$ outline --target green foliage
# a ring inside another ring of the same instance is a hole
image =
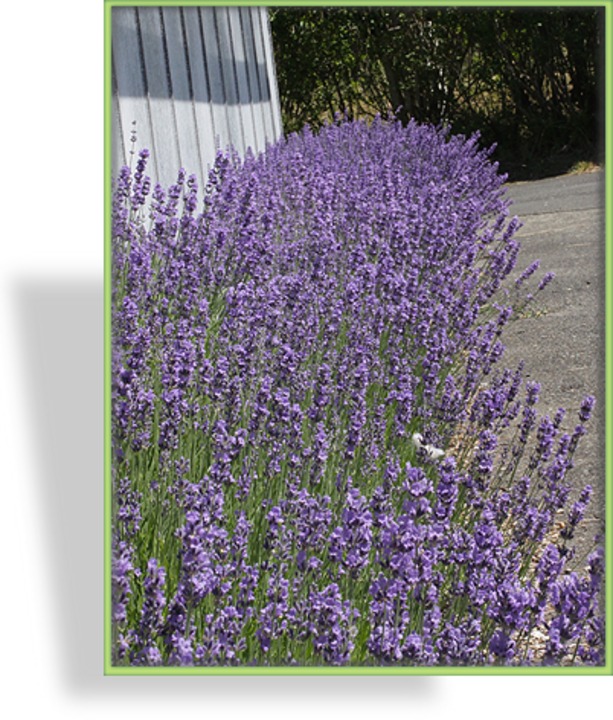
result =
[[[591,155],[600,142],[599,107],[603,15],[599,8],[542,8],[536,9],[379,7],[365,8],[276,8],[270,12],[284,127],[287,132],[297,131],[307,124],[317,127],[341,112],[353,119],[398,113],[399,119],[450,125],[454,132],[469,133],[479,129],[486,144],[499,142],[498,159],[533,162],[554,154],[582,150]]]

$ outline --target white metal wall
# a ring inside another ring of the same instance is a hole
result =
[[[279,103],[267,10],[263,7],[232,7],[191,6],[187,7],[116,7],[112,8],[113,152],[113,178],[122,165],[129,163],[131,131],[136,128],[138,149],[145,147],[150,150],[149,173],[154,181],[166,186],[174,182],[180,167],[198,176],[201,188],[218,149],[232,145],[242,156],[249,147],[256,153],[265,149],[267,142],[275,142],[282,133]]]

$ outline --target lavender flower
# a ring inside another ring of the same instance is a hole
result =
[[[590,488],[571,505],[568,475],[595,404],[592,395],[583,400],[575,430],[563,429],[564,412],[538,417],[539,384],[528,382],[522,396],[523,368],[500,370],[504,331],[517,309],[503,300],[517,257],[519,219],[510,216],[501,176],[476,137],[465,138],[413,122],[406,126],[379,118],[371,123],[345,121],[287,137],[259,156],[219,152],[199,202],[197,180],[182,169],[169,189],[153,184],[147,175],[148,151],[118,174],[112,204],[112,587],[113,659],[117,664],[175,666],[357,664],[450,665],[603,662],[603,620],[597,604],[604,572],[601,554],[591,555],[586,573],[569,573],[574,533],[583,521]],[[538,261],[519,274],[514,287],[521,288],[538,269]],[[546,639],[545,653],[536,654],[530,640],[538,630]],[[555,520],[564,508],[567,526],[556,533]],[[548,272],[539,283],[539,291],[552,279]]]

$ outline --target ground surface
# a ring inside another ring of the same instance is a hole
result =
[[[541,313],[527,313],[511,322],[503,335],[507,349],[504,356],[505,366],[514,367],[521,358],[525,361],[525,376],[541,384],[540,412],[552,415],[560,406],[568,409],[567,422],[573,430],[581,400],[590,393],[598,400],[586,435],[580,444],[571,478],[577,494],[588,483],[594,487],[593,499],[577,539],[577,560],[580,567],[586,564],[580,560],[591,551],[594,534],[604,532],[605,506],[605,277],[604,171],[508,184],[508,196],[514,201],[510,211],[525,223],[516,236],[522,243],[517,266],[518,273],[535,259],[541,259],[539,277],[548,271],[556,272],[555,280],[543,291],[537,309]]]

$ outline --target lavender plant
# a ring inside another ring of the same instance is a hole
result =
[[[407,127],[378,119],[373,123],[337,122],[314,134],[308,128],[241,162],[233,152],[219,153],[200,201],[196,179],[182,171],[171,188],[153,187],[146,174],[147,150],[141,151],[134,168],[124,167],[115,182],[112,231],[113,661],[119,665],[529,665],[603,662],[604,622],[597,603],[603,576],[602,550],[596,548],[585,571],[578,567],[571,540],[589,499],[589,488],[573,499],[567,477],[595,400],[586,397],[574,432],[563,431],[563,410],[553,419],[537,416],[539,386],[523,383],[522,370],[499,369],[503,331],[520,299],[517,289],[539,268],[531,266],[518,276],[513,296],[501,292],[516,263],[518,218],[510,217],[501,174],[477,141],[411,122]],[[560,530],[555,523],[564,508],[569,518]]]

